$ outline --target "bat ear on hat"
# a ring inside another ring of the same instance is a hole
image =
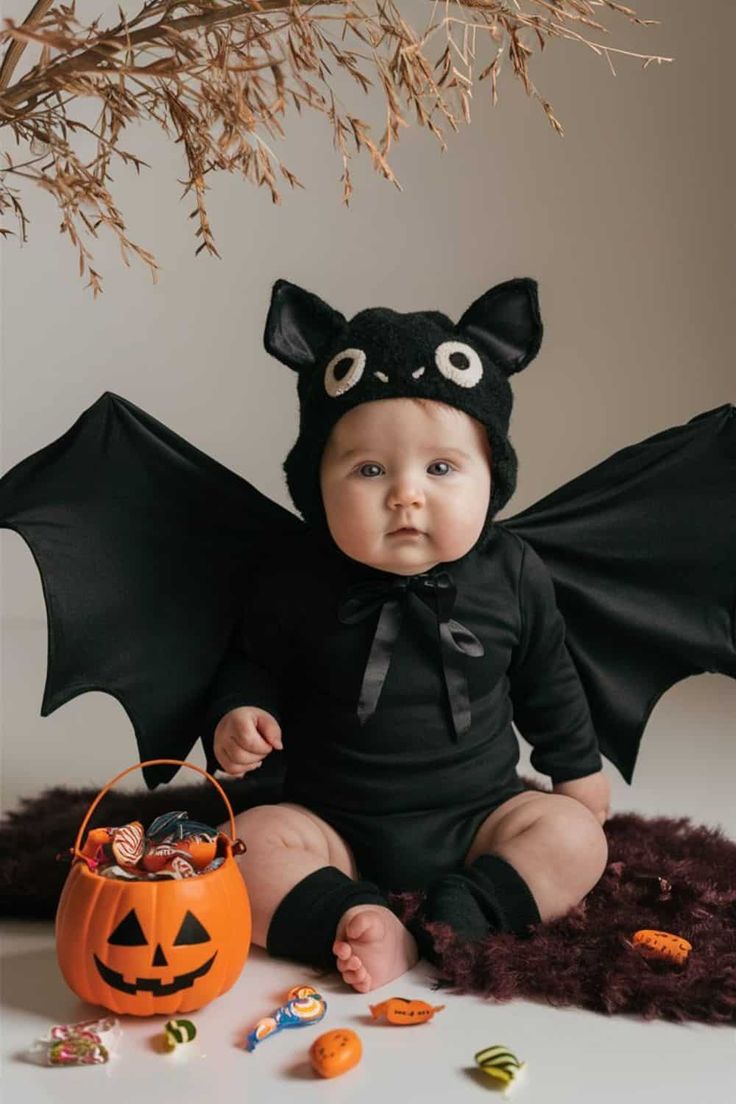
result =
[[[530,278],[516,278],[497,285],[486,292],[467,309],[455,327],[459,334],[466,334],[469,340],[480,346],[504,375],[509,376],[523,369],[537,354],[541,344],[543,329],[539,311],[536,281]]]
[[[297,372],[315,365],[320,353],[346,324],[346,319],[316,295],[280,278],[273,286],[271,302],[264,332],[264,344],[267,351],[276,358]]]

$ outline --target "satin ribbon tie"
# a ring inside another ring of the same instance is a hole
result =
[[[484,655],[483,645],[471,631],[451,617],[457,593],[455,584],[448,570],[433,575],[426,573],[410,576],[397,576],[360,582],[351,587],[338,610],[338,619],[345,624],[353,624],[365,619],[380,607],[381,611],[363,678],[358,706],[358,714],[361,725],[375,712],[390,664],[394,644],[399,634],[409,594],[415,594],[436,613],[444,680],[448,694],[456,739],[468,731],[472,722],[466,673],[463,666],[462,655],[477,657]]]

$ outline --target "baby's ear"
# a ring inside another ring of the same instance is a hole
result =
[[[480,346],[507,377],[525,368],[539,351],[543,330],[539,309],[536,281],[530,278],[515,278],[493,287],[473,303],[465,312],[455,327],[457,334],[466,334],[470,342]]]
[[[280,279],[273,285],[271,302],[264,333],[264,346],[269,353],[297,372],[305,368],[313,367],[319,358],[320,353],[346,324],[346,319],[317,296],[285,280]]]

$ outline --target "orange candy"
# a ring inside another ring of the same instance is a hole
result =
[[[112,837],[109,828],[92,828],[88,833],[81,851],[82,855],[91,859],[96,860],[99,851],[106,844],[110,844]]]
[[[177,851],[187,851],[191,857],[192,864],[196,870],[200,870],[207,866],[216,857],[217,849],[217,838],[208,839],[186,838],[176,842],[176,847]]]
[[[362,1057],[362,1044],[357,1034],[349,1028],[338,1028],[320,1035],[312,1044],[309,1051],[310,1062],[316,1073],[325,1078],[331,1078],[344,1073],[356,1066]]]
[[[682,937],[665,932],[647,929],[640,929],[632,936],[632,943],[645,957],[666,960],[681,965],[686,961],[692,948],[691,944]]]
[[[384,1015],[390,1024],[411,1025],[426,1022],[432,1018],[435,1013],[444,1009],[445,1005],[433,1006],[421,1000],[410,1000],[402,998],[392,998],[379,1004],[369,1006],[374,1020]]]

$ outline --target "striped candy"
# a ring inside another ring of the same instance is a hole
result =
[[[475,1061],[485,1073],[507,1086],[514,1081],[524,1067],[524,1063],[520,1063],[514,1054],[502,1045],[493,1045],[475,1053]]]
[[[196,1028],[192,1021],[185,1019],[172,1019],[166,1022],[164,1029],[165,1040],[168,1049],[172,1050],[179,1044],[193,1040],[196,1035]]]
[[[133,866],[137,864],[143,855],[144,849],[144,831],[141,822],[132,822],[123,826],[109,829],[112,836],[112,852],[117,862],[123,866]]]

